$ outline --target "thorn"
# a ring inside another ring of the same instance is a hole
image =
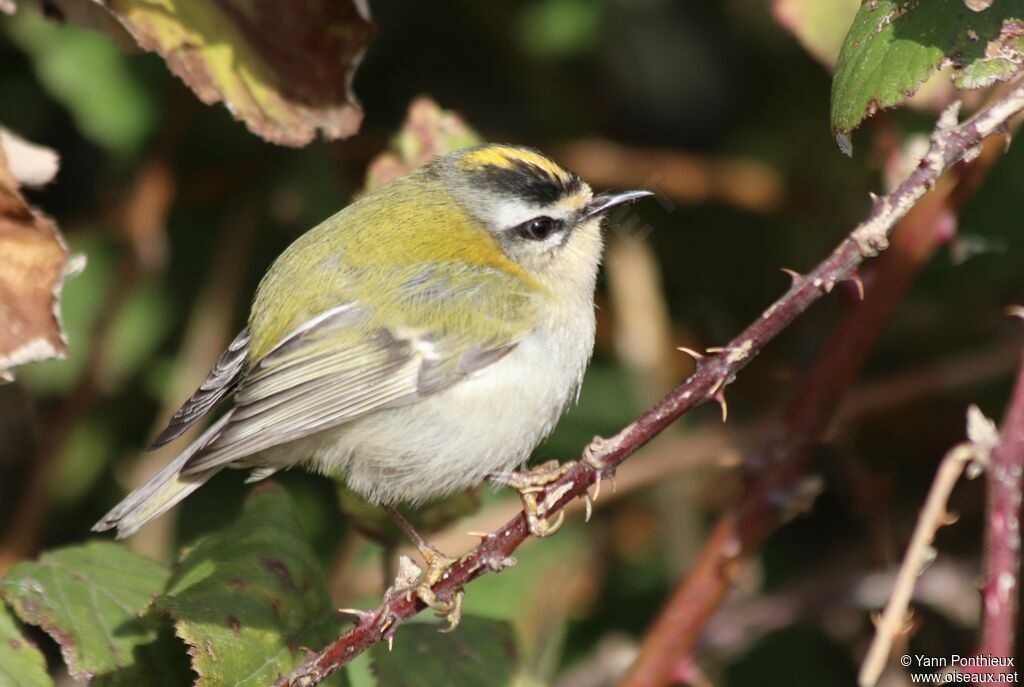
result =
[[[704,358],[704,355],[692,349],[685,347],[679,347],[676,349],[689,355],[696,361],[698,361]]]
[[[834,289],[836,282],[833,278],[824,283],[823,287],[824,293],[829,294]]]
[[[871,202],[872,208],[873,211],[877,209],[883,200],[877,195],[873,192],[869,192],[869,198]]]
[[[794,270],[787,268],[780,268],[782,272],[783,272],[790,276],[792,280],[793,285],[799,284],[804,277]]]
[[[340,608],[337,612],[344,614],[356,616],[360,622],[373,615],[374,613],[358,609],[350,608]]]
[[[1005,311],[1008,316],[1024,319],[1024,306],[1011,306]]]
[[[394,623],[394,618],[389,615],[381,626],[380,631],[382,636],[388,633],[388,629],[391,628]]]
[[[593,507],[593,503],[589,493],[584,492],[583,498],[585,503],[585,522],[589,523],[592,515]]]
[[[617,485],[616,482],[616,475],[613,473],[611,477],[612,491],[613,494],[615,494]]]
[[[726,347],[708,347],[705,351],[709,354],[718,354],[723,352],[727,350]]]
[[[595,503],[598,499],[601,492],[602,476],[602,472],[597,470],[594,486],[595,486],[595,490],[592,498]]]
[[[863,302],[865,293],[864,289],[864,285],[861,279],[859,274],[855,272],[851,276],[846,279],[853,282],[857,290],[859,300]]]
[[[387,638],[387,642],[389,654],[393,649],[394,639],[394,635],[389,635]]]
[[[718,402],[721,408],[722,420],[723,423],[727,422],[728,416],[728,407],[724,392],[724,389],[720,389],[714,394],[713,399]]]
[[[1004,143],[1004,153],[1008,152],[1012,143],[1012,132],[1005,121],[996,127],[993,133],[995,133],[1003,136],[1005,140]]]
[[[486,540],[494,536],[494,534],[490,532],[468,531],[467,535],[472,537],[476,537]]]

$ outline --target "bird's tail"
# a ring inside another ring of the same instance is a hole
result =
[[[117,527],[117,539],[125,538],[133,534],[146,523],[167,511],[201,486],[225,466],[217,466],[201,472],[184,475],[180,474],[186,463],[192,456],[217,435],[229,418],[230,412],[210,427],[169,464],[144,484],[132,492],[92,527],[92,531],[104,531]]]

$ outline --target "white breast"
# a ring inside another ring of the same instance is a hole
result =
[[[523,340],[511,353],[469,379],[411,405],[381,411],[297,443],[292,449],[304,453],[303,459],[310,467],[329,474],[343,473],[349,486],[374,502],[424,502],[480,483],[489,474],[507,472],[519,466],[552,430],[568,405],[574,401],[594,344],[595,325],[592,305],[567,321],[549,322]]]

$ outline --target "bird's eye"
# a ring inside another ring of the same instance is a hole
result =
[[[539,217],[528,221],[521,226],[521,234],[525,237],[534,240],[544,240],[557,230],[558,224],[555,220],[547,217]]]

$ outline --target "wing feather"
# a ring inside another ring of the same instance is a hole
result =
[[[236,337],[216,362],[207,377],[193,394],[174,414],[160,434],[150,444],[146,450],[151,451],[172,441],[180,436],[190,427],[212,410],[234,387],[241,377],[244,369],[250,338],[249,329],[245,328]]]
[[[444,351],[435,343],[413,336],[402,340],[386,330],[380,330],[343,350],[326,354],[314,328],[305,331],[309,356],[306,360],[295,359],[298,349],[294,349],[281,369],[264,361],[257,377],[243,379],[236,393],[231,419],[184,467],[183,474],[191,474],[229,463],[266,449],[349,421],[378,409],[412,402],[445,388],[495,362],[515,348],[515,342],[485,349],[472,346],[458,353]]]
[[[459,325],[442,332],[431,326],[385,327],[379,322],[372,307],[353,301],[334,307],[306,321],[249,367],[236,385],[231,419],[183,466],[182,474],[197,473],[228,464],[264,450],[345,423],[379,409],[411,403],[446,388],[492,364],[512,351],[528,329],[517,324],[528,319],[526,311],[509,312],[503,300],[493,298],[493,288],[423,289],[423,282],[414,282],[417,297],[427,300],[419,306],[444,310],[455,307],[471,308],[482,318],[505,318],[492,340],[480,342],[475,331],[460,331]],[[492,298],[480,300],[483,293],[490,293]],[[484,273],[481,279],[500,278]],[[525,297],[516,303],[527,304]]]

